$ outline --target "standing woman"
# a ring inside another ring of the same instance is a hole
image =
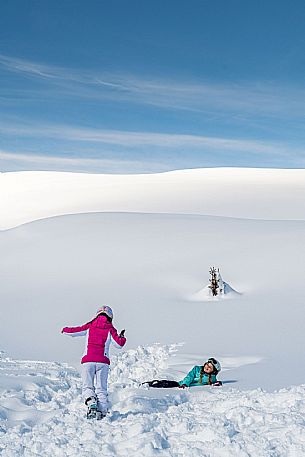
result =
[[[105,305],[98,309],[95,318],[89,322],[81,326],[75,327],[64,327],[61,332],[72,336],[86,336],[86,346],[84,354],[81,360],[82,368],[82,392],[85,403],[88,407],[87,418],[95,418],[100,419],[104,417],[108,411],[107,388],[107,382],[110,362],[109,353],[109,347],[112,342],[116,347],[121,348],[126,344],[126,339],[124,336],[125,330],[121,330],[119,336],[116,329],[112,326],[113,314],[112,309]]]

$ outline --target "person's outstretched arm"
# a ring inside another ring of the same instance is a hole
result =
[[[90,327],[90,323],[83,324],[85,325],[74,327],[64,327],[61,331],[61,333],[66,334],[67,334],[74,337],[86,335],[87,331]]]

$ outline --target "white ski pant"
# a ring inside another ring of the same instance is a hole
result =
[[[104,363],[92,362],[82,363],[82,392],[84,400],[90,397],[96,397],[98,405],[98,410],[103,413],[107,412],[108,405],[107,398],[107,382],[109,369],[109,365]]]

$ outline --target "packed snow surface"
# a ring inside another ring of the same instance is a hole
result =
[[[35,456],[141,456],[298,457],[305,454],[305,364],[304,330],[305,212],[305,170],[223,169],[206,169],[148,175],[120,176],[33,172],[0,174],[0,276],[1,350],[5,351],[0,360],[0,451],[4,457]],[[101,422],[87,422],[80,394],[79,360],[84,350],[84,339],[61,336],[61,327],[83,324],[93,317],[97,308],[105,302],[114,308],[114,325],[120,330],[126,327],[127,345],[120,354],[114,350],[109,384],[111,408],[108,416]],[[193,366],[202,364],[210,355],[219,359],[223,367],[219,377],[225,384],[220,388],[201,387],[183,390],[146,389],[139,383],[156,378],[182,379]],[[206,287],[211,266],[219,267],[223,278],[232,289],[222,298],[208,297]]]

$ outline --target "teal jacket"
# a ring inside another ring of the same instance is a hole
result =
[[[193,368],[187,375],[183,380],[179,381],[179,385],[183,385],[184,384],[188,387],[194,386],[207,385],[209,384],[209,375],[205,374],[203,375],[202,379],[202,383],[200,383],[200,373],[202,366],[194,366]],[[215,374],[211,374],[213,375],[210,375],[210,383],[214,383],[218,381]]]

